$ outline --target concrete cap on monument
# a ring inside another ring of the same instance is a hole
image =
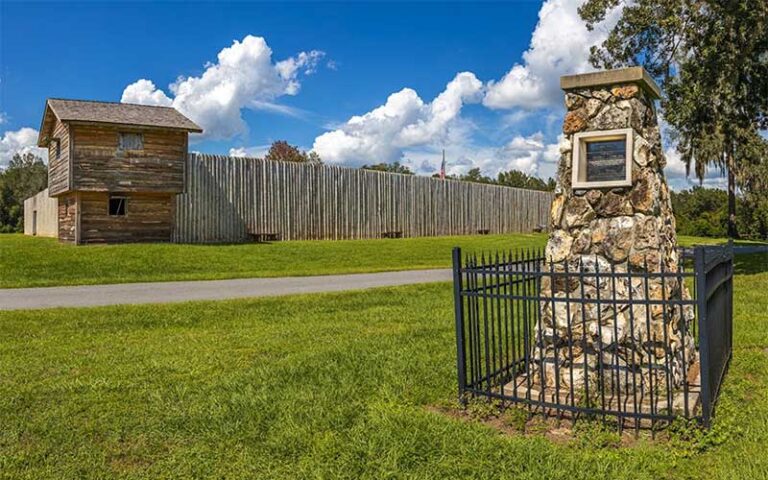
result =
[[[625,84],[636,84],[645,90],[648,95],[655,99],[661,98],[661,90],[658,85],[643,67],[632,67],[579,74],[562,76],[560,80],[561,89],[566,91],[585,88]]]
[[[649,145],[660,144],[654,101],[660,97],[660,89],[643,67],[631,67],[561,77],[561,86],[565,92],[566,115],[563,126],[564,142],[570,149],[560,172],[569,171],[571,181],[561,182],[562,186],[580,191],[598,190],[604,192],[617,188],[626,190],[633,187],[648,172],[649,154],[653,153],[653,159],[662,159],[661,155],[649,151]],[[629,212],[626,204],[605,205],[607,212]],[[662,165],[651,165],[651,170],[655,170]],[[590,196],[594,197],[601,192],[593,191]],[[617,199],[610,197],[606,201]]]

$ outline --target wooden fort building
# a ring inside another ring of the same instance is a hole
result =
[[[48,194],[58,200],[58,236],[61,241],[80,244],[96,243],[170,241],[174,216],[174,197],[184,190],[185,169],[189,132],[203,132],[197,125],[173,108],[130,104],[57,99],[49,99],[46,103],[37,145],[49,150],[49,175]]]
[[[48,150],[49,187],[24,201],[24,230],[27,235],[56,237],[63,242],[78,244],[140,242],[216,243],[257,241],[420,237],[424,236],[524,232],[540,229],[548,220],[552,193],[410,175],[388,173],[303,162],[284,162],[253,158],[188,153],[189,134],[202,132],[201,128],[173,108],[106,102],[47,99],[37,145]]]

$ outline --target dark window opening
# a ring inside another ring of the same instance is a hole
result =
[[[127,199],[124,197],[109,197],[109,216],[124,216],[126,213],[126,203]]]
[[[54,139],[55,145],[55,158],[58,159],[60,158],[61,154],[61,141],[58,139]]]
[[[121,150],[143,150],[144,146],[143,138],[143,134],[139,133],[128,133],[121,132],[119,135],[119,141],[118,148]]]

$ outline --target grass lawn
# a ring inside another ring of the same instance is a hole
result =
[[[28,237],[21,235],[0,235],[0,288],[157,281],[316,275],[450,267],[451,248],[458,245],[469,251],[523,248],[546,245],[546,234],[511,234],[503,235],[340,241],[299,241],[268,244],[205,245],[157,244],[105,245],[77,246],[58,243],[55,239]],[[715,243],[721,240],[683,237],[680,244]]]
[[[140,244],[76,246],[58,243],[56,239],[28,237],[21,235],[0,235],[0,288],[85,284],[262,277],[319,275],[449,267],[451,259],[451,248],[458,245],[471,250],[542,246],[546,243],[546,235],[541,234],[502,235],[335,241],[296,241],[267,244],[192,245],[184,244]]]
[[[652,479],[768,479],[768,303],[768,259],[763,254],[740,258],[736,288],[735,351],[712,431],[689,440],[677,435],[666,441],[640,440],[631,446],[617,447],[614,435],[585,428],[570,442],[556,443],[539,434],[502,434],[478,422],[458,420],[434,411],[430,406],[449,404],[456,396],[451,286],[445,283],[347,293],[161,306],[141,306],[0,313],[0,478],[467,478],[580,479],[613,478]]]

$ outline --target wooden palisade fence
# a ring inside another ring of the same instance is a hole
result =
[[[247,240],[250,233],[275,233],[281,240],[380,238],[389,232],[406,237],[473,234],[483,231],[491,233],[528,232],[547,223],[552,194],[546,192],[438,179],[420,176],[385,173],[335,166],[266,161],[260,159],[199,154],[188,154],[185,191],[176,197],[173,241],[188,243],[235,242]]]

